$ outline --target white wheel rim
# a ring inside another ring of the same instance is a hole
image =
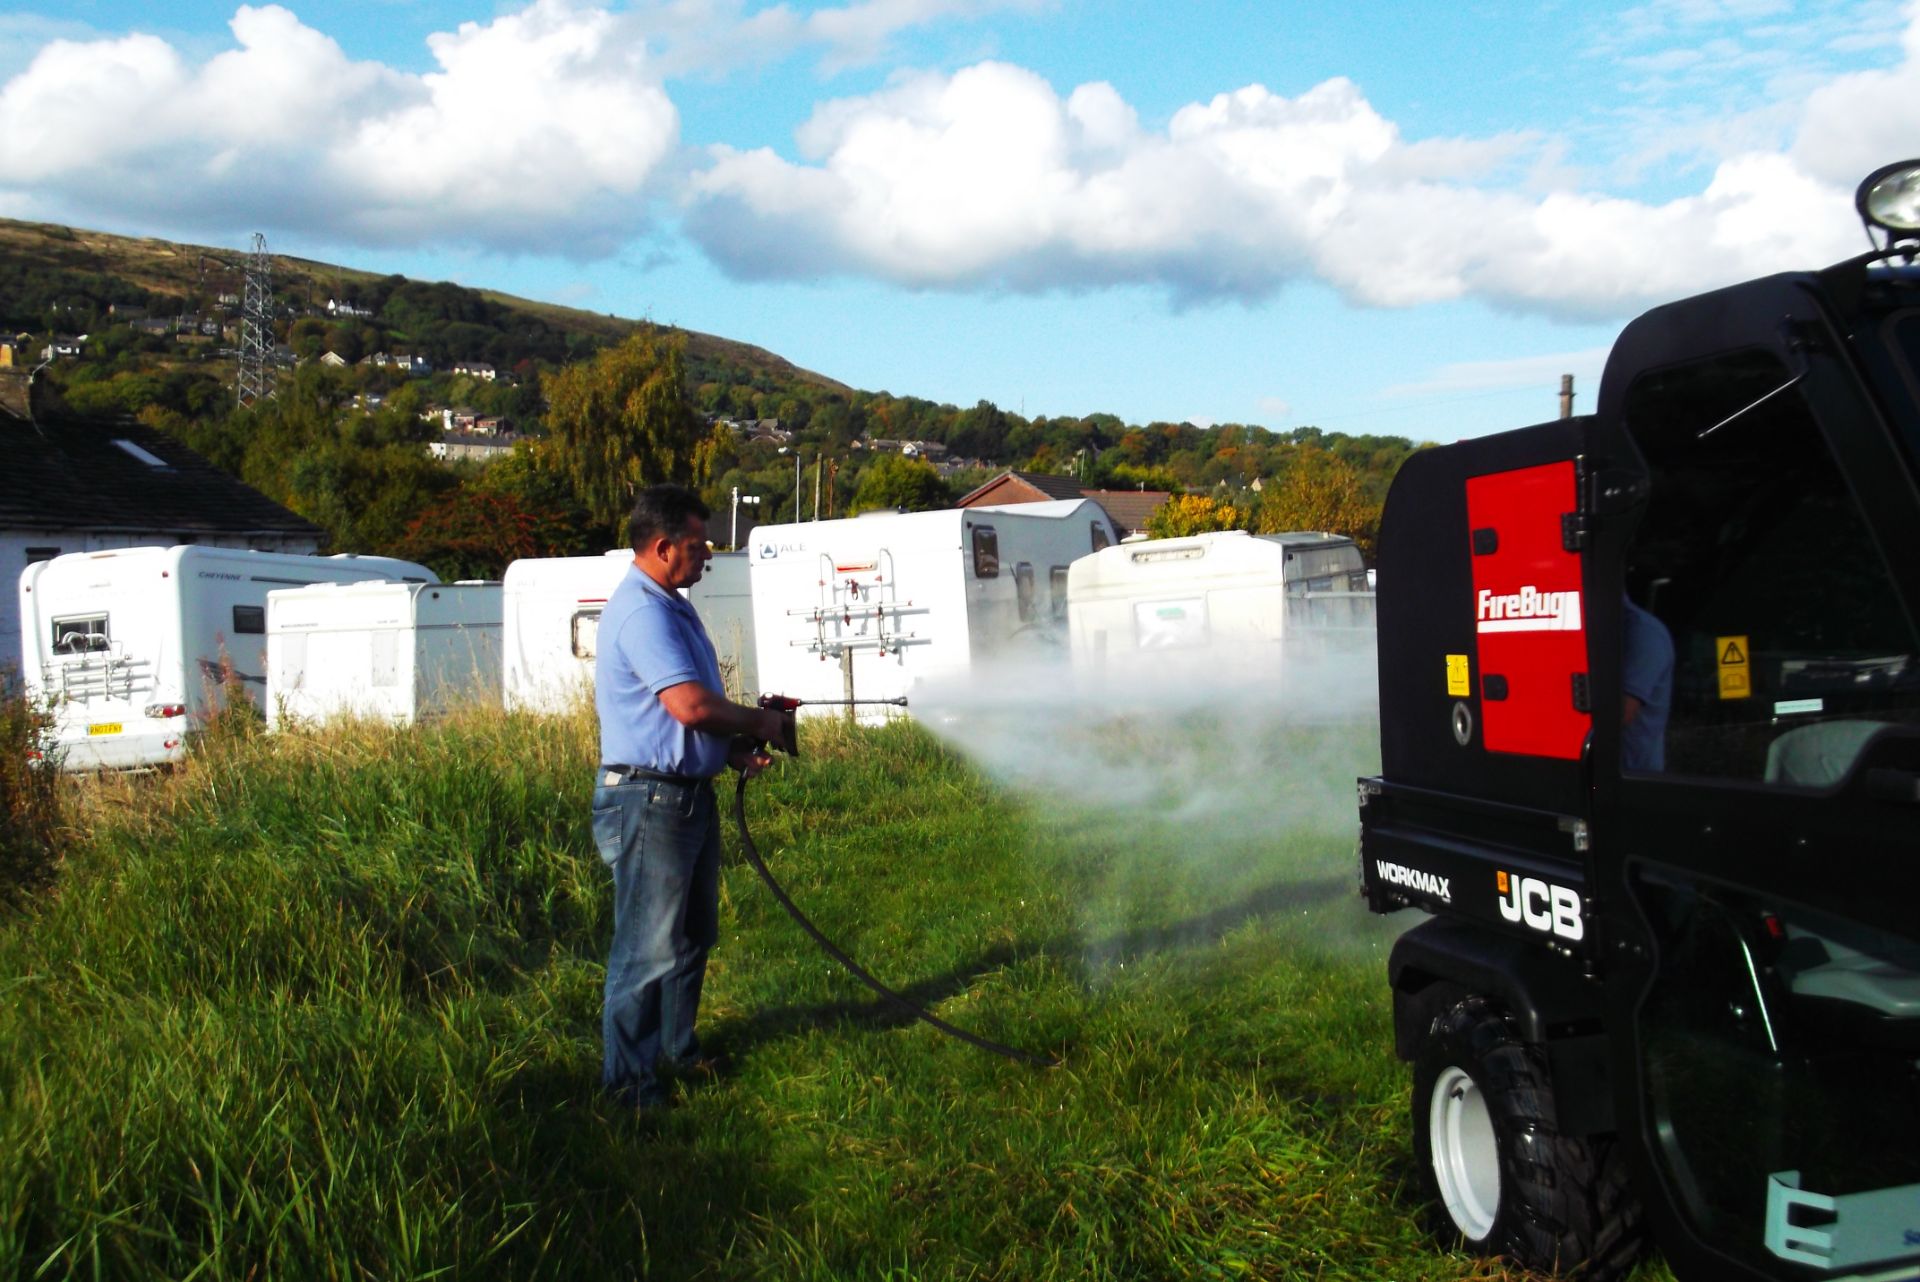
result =
[[[1491,1233],[1500,1198],[1498,1146],[1490,1114],[1479,1086],[1464,1070],[1451,1065],[1442,1071],[1433,1087],[1429,1102],[1429,1132],[1432,1164],[1445,1208],[1462,1235],[1470,1241],[1484,1241]]]

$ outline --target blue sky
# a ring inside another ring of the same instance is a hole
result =
[[[1849,194],[1867,169],[1920,152],[1920,2],[1913,0],[1659,0],[1623,5],[1050,3],[1045,0],[859,0],[816,6],[732,0],[459,4],[410,0],[338,0],[323,7],[70,0],[0,13],[0,214],[240,247],[258,229],[278,252],[478,285],[713,332],[757,344],[855,386],[1050,415],[1109,411],[1131,421],[1259,422],[1446,440],[1550,417],[1561,372],[1575,373],[1584,410],[1617,329],[1647,305],[1761,272],[1822,263],[1863,246]]]

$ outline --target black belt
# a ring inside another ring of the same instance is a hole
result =
[[[634,766],[611,764],[604,764],[599,767],[601,786],[615,786],[638,781],[664,782],[684,786],[711,784],[711,778],[680,775]]]

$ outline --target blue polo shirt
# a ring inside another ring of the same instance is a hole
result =
[[[1665,768],[1664,742],[1670,714],[1676,649],[1666,628],[1655,616],[1623,597],[1624,620],[1622,692],[1640,701],[1642,707],[1633,721],[1623,726],[1621,748],[1622,767],[1628,770],[1660,772]]]
[[[670,715],[657,697],[661,691],[692,680],[717,693],[725,693],[716,653],[693,606],[681,596],[662,587],[632,565],[602,611],[598,632],[595,698],[600,730],[600,763],[633,766],[671,774],[702,778],[714,777],[725,767],[730,739],[687,729]]]

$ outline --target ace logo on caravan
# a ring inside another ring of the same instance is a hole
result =
[[[1495,875],[1499,896],[1498,906],[1502,917],[1511,922],[1523,924],[1534,930],[1555,935],[1570,942],[1576,942],[1584,938],[1584,925],[1579,894],[1571,889],[1535,878],[1516,876],[1500,869]]]

